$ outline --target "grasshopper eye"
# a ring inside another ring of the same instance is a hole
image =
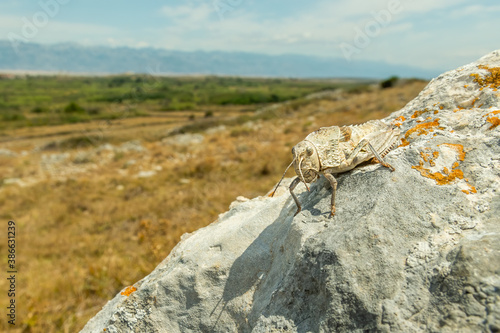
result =
[[[306,150],[307,153],[310,157],[313,153],[313,151],[312,147],[307,147]]]

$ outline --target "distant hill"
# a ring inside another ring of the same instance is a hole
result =
[[[0,41],[0,71],[8,71],[13,70],[111,74],[128,72],[158,74],[172,74],[176,75],[187,74],[248,76],[313,78],[336,77],[367,78],[384,78],[394,75],[405,77],[415,77],[427,79],[436,75],[440,71],[431,71],[409,66],[395,65],[382,62],[362,61],[353,61],[349,62],[341,58],[325,58],[301,55],[288,54],[280,55],[269,55],[239,52],[201,51],[189,52],[150,48],[141,48],[93,46],[91,47],[70,43],[47,45],[32,43],[18,43],[14,49],[9,41]]]

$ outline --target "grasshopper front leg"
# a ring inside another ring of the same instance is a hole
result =
[[[300,183],[301,179],[298,177],[296,177],[291,183],[289,187],[289,188],[291,195],[295,202],[297,206],[297,210],[294,215],[295,217],[301,210],[301,205],[297,197],[293,191],[298,184]]]
[[[337,181],[330,170],[326,170],[322,173],[328,181],[329,181],[332,188],[331,205],[331,209],[330,218],[334,216],[336,211],[335,204],[335,199],[337,187]]]

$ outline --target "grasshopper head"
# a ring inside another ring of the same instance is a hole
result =
[[[315,146],[309,141],[305,140],[300,142],[292,149],[292,153],[294,156],[294,168],[297,174],[305,184],[310,183],[317,179],[319,174],[320,168],[320,163],[318,154]]]

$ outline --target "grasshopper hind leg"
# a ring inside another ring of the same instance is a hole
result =
[[[391,166],[391,165],[384,161],[382,157],[367,139],[362,139],[357,145],[355,148],[347,158],[347,160],[346,158],[347,164],[351,164],[362,149],[367,145],[369,149],[373,155],[379,162],[382,165],[388,168],[392,171],[396,170]]]
[[[367,141],[368,146],[372,153],[379,162],[382,165],[388,168],[392,171],[395,171],[394,167],[393,167],[382,159],[382,158],[377,152],[372,145],[368,142]]]

